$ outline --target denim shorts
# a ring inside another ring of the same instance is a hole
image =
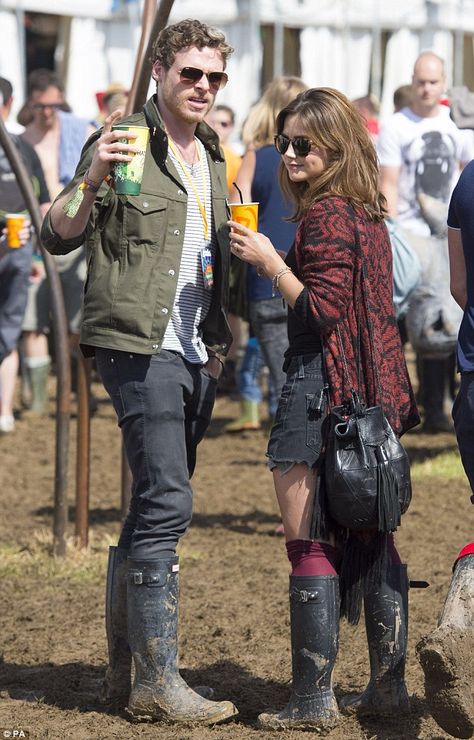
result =
[[[317,467],[320,461],[322,442],[321,428],[325,413],[326,396],[324,392],[325,385],[322,354],[292,356],[285,362],[286,380],[282,389],[274,424],[271,432],[267,450],[268,466],[272,471],[276,466],[283,473],[287,472],[296,464],[304,463],[311,468]]]

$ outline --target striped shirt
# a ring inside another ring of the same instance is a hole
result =
[[[188,195],[185,231],[180,267],[174,304],[164,336],[162,347],[167,350],[176,351],[193,363],[206,363],[208,356],[201,335],[200,325],[206,316],[211,303],[212,291],[204,287],[201,257],[202,250],[206,247],[210,248],[214,264],[216,249],[216,238],[213,219],[211,196],[211,182],[205,149],[200,140],[194,139],[199,150],[200,162],[189,165],[184,162],[180,162],[169,147],[168,154],[179,175]],[[203,219],[196,196],[184,171],[184,164],[204,205],[204,199],[209,231],[207,241],[204,235],[205,231]]]

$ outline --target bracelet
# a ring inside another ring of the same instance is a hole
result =
[[[280,279],[284,274],[288,273],[292,273],[291,267],[285,265],[280,271],[276,273],[272,279],[272,298],[276,297],[276,293],[279,292],[279,285]]]
[[[89,170],[87,170],[84,176],[83,181],[87,186],[90,191],[91,189],[93,193],[98,193],[101,186],[103,182],[110,182],[112,179],[110,175],[107,175],[100,183],[90,179],[89,174]]]
[[[220,363],[222,367],[223,369],[225,365],[223,358],[217,353],[212,351],[207,350],[208,358],[208,359],[213,358],[217,359]]]
[[[67,202],[62,207],[62,209],[68,218],[75,218],[84,199],[84,191],[89,190],[94,193],[98,192],[103,182],[98,183],[89,179],[87,170],[83,177],[82,181],[78,186],[75,192]],[[112,177],[109,175],[102,180],[110,184],[112,181]]]

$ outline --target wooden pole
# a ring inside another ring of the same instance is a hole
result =
[[[92,362],[90,358],[85,358],[78,352],[77,365],[77,407],[78,411],[77,424],[76,486],[76,501],[75,534],[77,544],[84,549],[88,544],[89,524],[90,474],[90,398],[91,368]]]
[[[151,60],[152,46],[159,33],[167,24],[174,0],[163,0],[157,5],[155,0],[145,0],[142,24],[142,30],[135,68],[134,77],[128,98],[125,113],[127,115],[141,110],[145,102],[150,81],[152,65]],[[131,493],[132,477],[122,442],[121,489],[121,509],[122,519],[126,516],[128,509]]]
[[[175,0],[161,0],[158,5],[154,0],[145,0],[145,5],[143,17],[142,30],[132,86],[127,100],[126,115],[140,110],[146,101],[151,75],[152,65],[151,60],[152,48],[157,36],[167,24]],[[157,6],[153,18],[152,5]]]

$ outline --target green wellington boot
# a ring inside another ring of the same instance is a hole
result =
[[[241,412],[238,419],[228,424],[224,427],[224,431],[228,433],[236,433],[249,430],[259,430],[261,426],[259,418],[259,404],[257,401],[241,400]]]

